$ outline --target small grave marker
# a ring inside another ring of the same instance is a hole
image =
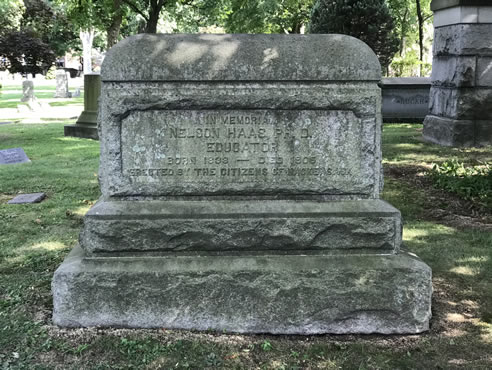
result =
[[[10,148],[12,149],[8,149],[0,150],[0,164],[14,164],[30,162],[30,160],[27,156],[22,148]]]
[[[9,201],[8,200],[8,204],[19,204],[34,203],[38,203],[42,201],[46,196],[45,192],[41,192],[39,193],[21,194],[17,196]]]

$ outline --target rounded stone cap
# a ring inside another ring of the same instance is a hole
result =
[[[108,51],[101,70],[101,81],[296,81],[379,81],[381,77],[381,68],[375,53],[363,42],[348,35],[326,34],[298,35],[264,34],[254,35],[242,34],[139,34],[128,38],[120,42]]]

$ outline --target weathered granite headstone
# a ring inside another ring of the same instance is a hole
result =
[[[21,102],[28,102],[28,103],[34,100],[35,100],[34,89],[34,85],[33,81],[29,80],[24,80],[22,83],[22,87],[23,93],[21,98]]]
[[[425,120],[423,134],[424,138],[434,143],[447,146],[477,146],[492,145],[492,2],[488,0],[433,0],[430,7],[434,12],[434,29],[432,80],[429,113]]]
[[[12,148],[8,149],[0,150],[0,164],[14,164],[30,162],[30,161],[26,154],[22,148]]]
[[[382,113],[384,122],[417,122],[422,123],[428,113],[430,82],[430,78],[422,77],[407,77],[405,78],[383,78],[382,83]]]
[[[399,211],[378,198],[382,187],[381,154],[381,74],[378,59],[363,42],[344,35],[137,35],[124,40],[109,51],[102,67],[102,87],[99,123],[101,146],[100,171],[101,198],[86,216],[78,245],[55,273],[52,286],[54,298],[54,323],[63,326],[113,326],[227,330],[235,332],[307,333],[416,333],[428,330],[431,313],[431,270],[419,258],[400,250],[402,225]]]
[[[101,91],[101,78],[99,74],[84,74],[84,108],[75,125],[68,125],[64,126],[64,135],[74,137],[89,138],[98,140],[97,120],[98,108],[98,103]]]
[[[58,69],[57,71],[56,69],[56,90],[54,96],[54,98],[70,98],[71,96],[68,85],[68,78],[67,73],[66,71],[62,69]]]
[[[36,98],[34,92],[34,85],[33,81],[29,80],[24,80],[22,84],[23,89],[23,93],[21,101],[27,103],[26,107],[23,105],[18,105],[18,109],[19,113],[29,113],[33,111],[39,111],[42,107],[38,100]]]
[[[34,203],[38,203],[42,201],[46,196],[45,192],[41,192],[39,193],[20,194],[9,201],[8,200],[8,204],[19,204]]]

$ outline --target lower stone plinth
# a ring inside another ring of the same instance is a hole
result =
[[[99,140],[97,125],[93,124],[85,124],[77,123],[73,125],[64,125],[64,136],[83,138],[87,138],[97,140]]]
[[[80,235],[80,245],[88,254],[132,254],[136,252],[171,253],[194,253],[205,252],[228,253],[287,253],[300,252],[304,254],[353,253],[397,253],[401,243],[401,216],[399,211],[386,202],[376,199],[363,200],[337,201],[326,202],[275,200],[242,200],[174,201],[148,200],[131,201],[117,200],[99,200],[84,218],[84,226]]]
[[[492,120],[456,120],[444,117],[428,115],[424,122],[423,136],[426,141],[445,146],[458,146],[467,147],[492,145]]]
[[[53,322],[59,326],[74,327],[98,326],[211,330],[246,333],[303,334],[337,333],[379,333],[388,334],[418,333],[428,330],[431,313],[431,269],[417,258],[408,254],[382,255],[309,256],[305,255],[237,256],[109,257],[86,258],[82,249],[77,246],[55,273],[52,285],[54,300]]]

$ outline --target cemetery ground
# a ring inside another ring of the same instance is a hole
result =
[[[10,81],[1,84],[0,95],[0,124],[7,122],[22,122],[26,123],[55,120],[58,118],[71,118],[78,115],[82,111],[84,102],[83,81],[80,79],[71,79],[69,83],[69,89],[73,94],[78,87],[81,92],[80,96],[69,98],[54,98],[56,87],[56,80],[34,81],[34,94],[38,102],[44,105],[37,111],[30,111],[26,102],[21,102],[22,94],[21,81]]]
[[[299,369],[445,369],[453,368],[482,369],[492,368],[492,208],[489,197],[467,199],[449,192],[433,188],[429,173],[433,163],[443,163],[452,159],[471,165],[492,160],[492,147],[477,149],[445,148],[424,143],[421,139],[422,125],[394,124],[384,125],[383,150],[385,177],[383,197],[401,211],[404,219],[403,246],[421,257],[433,270],[433,315],[430,332],[420,335],[403,336],[359,335],[280,336],[170,330],[166,328],[149,330],[105,329],[60,329],[51,324],[52,302],[50,284],[54,271],[77,242],[83,216],[99,196],[97,177],[99,146],[97,141],[63,137],[63,126],[72,120],[38,124],[0,124],[0,149],[22,147],[32,163],[0,166],[0,364],[4,368],[34,368],[113,369],[154,368]],[[18,193],[47,192],[47,197],[41,204],[11,205],[6,203]]]

